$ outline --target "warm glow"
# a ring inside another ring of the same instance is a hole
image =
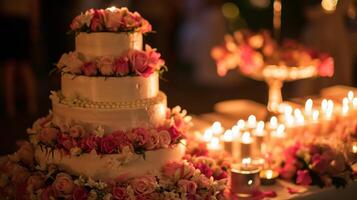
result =
[[[291,115],[293,110],[291,106],[289,105],[288,105],[284,107],[284,115],[287,116]]]
[[[357,144],[354,144],[352,147],[352,153],[357,153]]]
[[[205,131],[202,138],[203,141],[207,142],[211,141],[212,137],[213,137],[213,133],[211,129],[209,129],[205,130]]]
[[[347,95],[348,100],[351,101],[352,101],[354,97],[354,93],[351,91],[349,91]]]
[[[314,110],[312,116],[313,121],[317,121],[319,117],[319,111],[318,110]]]
[[[208,149],[211,150],[220,150],[220,142],[219,138],[215,137],[213,137],[210,142],[207,146]]]
[[[245,165],[250,165],[251,163],[251,158],[249,157],[245,158],[242,159],[242,164]]]
[[[294,120],[295,121],[293,116],[291,115],[287,115],[289,116],[285,116],[285,123],[290,126],[294,124]]]
[[[272,116],[270,120],[269,127],[272,129],[276,129],[278,125],[278,122],[277,117],[273,116],[273,118]]]
[[[268,179],[272,179],[273,175],[273,171],[271,170],[266,170],[265,175],[266,178]]]
[[[212,131],[214,135],[218,135],[222,133],[223,132],[223,128],[220,122],[217,121],[213,123],[212,127]]]
[[[253,184],[253,180],[251,179],[250,180],[249,179],[247,183],[249,184],[247,185],[252,185]]]
[[[283,124],[279,124],[279,125],[276,131],[273,131],[272,134],[273,137],[281,138],[285,137],[285,126]]]
[[[237,122],[237,126],[239,129],[243,129],[245,126],[245,121],[241,119]]]
[[[250,132],[247,132],[247,131],[243,133],[241,139],[242,143],[243,143],[247,144],[252,142],[252,140]]]
[[[248,127],[250,128],[254,128],[256,125],[256,117],[254,115],[250,115],[248,118]]]
[[[354,108],[357,108],[357,98],[354,98],[352,102]]]
[[[333,101],[332,100],[328,100],[327,103],[327,107],[325,111],[325,117],[327,118],[331,118],[333,113],[334,105]]]
[[[300,109],[295,109],[294,112],[294,116],[297,117],[302,116],[302,113]]]
[[[312,110],[313,106],[313,102],[312,99],[308,99],[305,104],[305,112],[306,114],[310,114]]]
[[[234,139],[233,135],[233,131],[231,130],[226,130],[222,138],[224,142],[225,141],[229,142],[233,141],[233,137]]]
[[[321,3],[322,8],[326,11],[329,12],[334,12],[336,9],[336,5],[337,7],[338,0],[322,0]]]
[[[232,128],[233,136],[233,138],[238,138],[240,134],[240,130],[238,126],[236,125],[235,124]]]
[[[303,115],[297,115],[295,119],[296,123],[300,125],[304,124],[305,120],[305,119]]]
[[[223,16],[230,19],[234,19],[238,17],[239,15],[239,9],[237,5],[231,2],[228,2],[223,4],[221,9],[222,9]]]
[[[118,9],[114,6],[112,6],[106,9],[112,12],[113,12]]]
[[[348,105],[349,104],[349,100],[346,96],[344,99],[343,97],[342,104],[344,105]]]
[[[327,100],[325,99],[323,99],[321,103],[321,110],[325,112],[325,111],[327,108]]]

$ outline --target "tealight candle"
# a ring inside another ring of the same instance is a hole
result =
[[[237,126],[239,129],[240,130],[244,129],[245,127],[245,121],[241,119],[239,121],[238,119]]]
[[[240,144],[240,157],[243,158],[250,157],[251,155],[253,141],[253,137],[252,139],[250,132],[247,132],[247,131],[242,134]]]
[[[309,132],[313,134],[317,134],[319,131],[319,116],[320,112],[318,110],[314,110],[312,113],[312,117],[308,124]]]
[[[213,133],[213,135],[218,136],[224,132],[222,131],[224,131],[222,126],[220,122],[217,121],[213,123],[211,128]]]
[[[234,141],[233,132],[230,130],[226,130],[222,137],[222,139],[224,146],[225,151],[232,155],[233,155],[233,139]]]
[[[268,125],[268,129],[273,130],[275,130],[278,126],[278,122],[277,117],[273,116],[273,118],[272,116]]]
[[[351,102],[353,101],[354,95],[353,91],[349,91],[347,95],[348,100]]]
[[[203,135],[202,136],[202,141],[207,142],[207,143],[210,142],[213,136],[213,133],[211,129],[206,129]]]
[[[270,185],[274,184],[279,175],[279,172],[277,170],[269,169],[264,169],[266,170],[261,170],[260,174],[260,178],[262,185]]]
[[[207,149],[211,152],[213,153],[221,151],[221,146],[220,141],[218,137],[212,137],[211,141],[207,144]]]
[[[321,121],[321,134],[323,135],[330,132],[334,125],[333,113],[334,109],[334,104],[332,100],[324,101],[326,102],[324,106],[325,109],[321,111],[323,111],[323,117]]]
[[[310,116],[312,112],[313,104],[313,103],[312,99],[308,99],[305,104],[305,115]]]
[[[254,115],[250,115],[248,118],[247,124],[248,128],[253,129],[256,127],[256,117]]]
[[[232,165],[231,172],[231,191],[232,195],[236,195],[239,197],[250,197],[254,191],[258,190],[260,185],[260,180],[259,176],[260,168],[256,166],[251,164],[251,159],[249,158],[244,158],[241,163]]]
[[[264,148],[265,148],[264,144],[264,140],[266,133],[266,131],[264,129],[265,123],[263,121],[259,121],[256,128],[253,132],[253,134],[255,137],[255,144],[256,148],[255,155],[258,156],[262,153],[264,152]]]

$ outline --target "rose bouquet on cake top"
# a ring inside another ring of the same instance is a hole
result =
[[[305,144],[297,142],[296,144],[285,149],[284,154],[284,159],[280,171],[280,177],[287,180],[291,180],[295,183],[301,185],[317,185],[321,187],[330,186],[343,187],[349,183],[353,178],[353,172],[342,151],[335,148],[328,144],[318,143],[313,143]]]
[[[151,75],[152,73],[157,72],[161,73],[167,70],[165,65],[165,61],[161,58],[161,54],[156,51],[156,49],[152,48],[148,45],[145,45],[145,49],[144,51],[132,49],[129,50],[120,56],[104,56],[92,58],[93,57],[87,57],[83,54],[79,52],[71,52],[63,54],[62,56],[56,65],[58,70],[63,73],[67,73],[75,75],[96,76],[114,77],[131,76],[140,76],[147,77]]]
[[[248,75],[259,73],[267,66],[271,65],[278,66],[295,67],[316,66],[316,75],[332,77],[334,65],[332,58],[326,54],[314,51],[292,40],[284,40],[280,46],[271,36],[268,31],[263,31],[256,33],[245,30],[242,31],[237,31],[232,35],[226,35],[224,44],[213,48],[211,54],[217,65],[217,71],[220,76],[224,76],[228,70],[238,68],[243,74]]]
[[[146,33],[152,31],[152,27],[150,23],[145,19],[137,12],[131,12],[125,7],[119,8],[111,7],[106,9],[91,9],[75,17],[70,25],[71,32],[77,33],[82,32],[137,32]]]

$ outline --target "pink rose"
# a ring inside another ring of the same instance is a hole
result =
[[[122,17],[121,22],[121,29],[129,31],[135,29],[133,28],[139,27],[141,22],[140,21],[140,16],[136,11],[135,13],[125,12]]]
[[[137,128],[135,129],[131,132],[129,137],[134,144],[135,142],[135,145],[139,146],[143,146],[147,143],[149,136],[149,134],[147,130],[143,128]]]
[[[45,127],[47,128],[42,129],[38,135],[38,140],[43,143],[48,145],[53,144],[56,139],[58,134],[59,134],[59,131],[55,128]]]
[[[113,70],[116,75],[124,76],[128,74],[129,74],[130,70],[129,72],[129,59],[125,57],[121,57],[119,58],[114,60],[113,66]]]
[[[103,28],[104,24],[104,19],[105,17],[104,10],[100,9],[101,10],[94,10],[93,17],[92,17],[90,25],[91,31],[102,31],[104,27]]]
[[[196,178],[198,179],[194,181],[196,181],[198,187],[201,188],[206,188],[210,187],[210,179],[205,176],[205,175],[202,174]]]
[[[155,191],[156,186],[156,182],[155,177],[147,175],[148,176],[144,176],[136,178],[131,182],[131,185],[135,193],[135,194],[142,195],[149,194]]]
[[[119,187],[114,187],[112,191],[112,193],[114,200],[124,200],[128,199],[128,195],[126,189],[127,188]]]
[[[50,186],[46,188],[42,191],[41,196],[41,200],[52,200],[57,198],[56,194],[54,190],[51,186]]]
[[[163,168],[163,173],[166,177],[171,178],[177,178],[177,180],[180,176],[181,172],[183,168],[184,167],[182,163],[174,162],[170,162],[166,164]]]
[[[19,165],[15,164],[13,167],[12,172],[11,182],[15,185],[20,185],[26,182],[28,177],[30,176],[30,174],[27,169]]]
[[[189,180],[181,179],[183,180],[179,180],[178,183],[179,190],[183,193],[190,194],[195,194],[197,189],[197,184],[194,182]]]
[[[143,19],[141,21],[141,26],[139,30],[140,31],[143,33],[146,33],[152,31],[152,27],[151,25],[147,20]]]
[[[226,178],[227,178],[227,172],[223,170],[219,167],[218,167],[214,170],[213,171],[213,176],[215,180],[220,180]]]
[[[85,137],[79,142],[80,148],[86,152],[89,152],[97,148],[100,138],[94,135],[89,135]]]
[[[259,59],[257,59],[257,55],[251,47],[247,45],[241,45],[240,50],[241,52],[240,57],[241,61],[240,70],[245,74],[249,74],[251,73],[261,66],[261,63]]]
[[[117,131],[113,133],[112,132],[113,137],[114,137],[117,144],[121,152],[125,147],[127,147],[132,148],[132,144],[127,134],[121,131]]]
[[[297,172],[297,176],[296,183],[302,185],[310,185],[312,182],[312,180],[309,174],[308,170],[298,170]]]
[[[199,169],[201,173],[205,175],[205,176],[209,178],[213,175],[213,171],[212,170],[207,164],[202,162],[199,162],[194,164],[195,168]]]
[[[81,187],[76,187],[73,192],[72,196],[73,200],[87,200],[88,198],[88,193],[85,188]]]
[[[171,143],[171,137],[169,132],[165,130],[162,130],[157,133],[159,137],[159,146],[163,148],[167,148]]]
[[[104,137],[103,137],[100,142],[100,150],[102,153],[109,154],[113,153],[118,147],[118,145],[114,136],[112,135],[108,135]]]
[[[27,191],[31,193],[32,191],[36,191],[38,189],[42,188],[44,184],[44,177],[40,175],[33,175],[29,177],[27,181]]]
[[[170,132],[171,139],[173,143],[176,143],[178,139],[180,139],[182,135],[179,130],[178,130],[176,126],[171,126],[168,130],[169,134]]]
[[[318,66],[317,67],[318,73],[320,76],[327,77],[332,77],[334,73],[334,62],[333,58],[326,55],[320,57],[320,62]]]
[[[288,162],[283,166],[284,167],[280,169],[280,174],[282,178],[287,179],[291,179],[295,174],[297,170],[297,169],[294,163],[292,162]]]
[[[105,56],[100,58],[99,58],[98,62],[98,66],[99,70],[100,71],[102,75],[107,76],[113,75],[114,71],[113,73],[113,57],[109,56]]]
[[[60,133],[58,136],[57,141],[58,145],[63,148],[67,150],[69,150],[77,146],[77,143],[75,139],[64,133]]]
[[[24,142],[16,153],[16,154],[23,163],[29,166],[31,166],[33,164],[34,158],[34,150],[32,144],[31,144],[28,142]]]
[[[312,156],[312,170],[320,174],[324,173],[326,170],[330,162],[330,161],[323,156],[319,155],[320,154],[316,154]]]
[[[153,73],[155,69],[151,66],[149,65],[148,60],[149,58],[146,52],[135,50],[131,50],[128,55],[130,64],[132,68],[136,74],[145,77],[147,77]]]
[[[117,31],[121,24],[121,20],[123,13],[118,10],[111,11],[107,9],[106,11],[105,9],[105,26],[108,30],[113,31]]]
[[[81,67],[81,69],[86,76],[93,76],[97,75],[97,68],[96,63],[92,61],[93,62],[88,62],[83,64]]]
[[[158,134],[155,130],[151,130],[149,133],[148,140],[145,146],[148,150],[152,150],[157,148],[159,147],[160,139]]]
[[[83,61],[81,60],[78,52],[70,52],[67,54],[63,54],[57,64],[57,67],[60,69],[64,72],[75,74],[80,74],[81,72],[81,66],[83,65]]]
[[[65,197],[73,193],[75,186],[73,180],[71,176],[65,173],[60,173],[56,175],[56,178],[52,186],[55,192],[61,197]]]
[[[161,55],[160,53],[156,52],[156,49],[152,49],[149,45],[146,45],[146,52],[148,56],[148,65],[152,68],[157,70],[161,69],[159,68],[165,64],[164,60],[160,59]]]
[[[83,127],[79,125],[76,125],[72,127],[69,130],[69,135],[74,138],[77,138],[83,135],[84,135],[85,131]]]

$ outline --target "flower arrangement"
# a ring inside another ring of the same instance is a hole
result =
[[[187,131],[191,125],[189,116],[186,116],[187,112],[179,107],[176,107],[171,110],[167,109],[167,118],[159,127],[145,128],[136,128],[126,131],[118,130],[108,134],[105,134],[103,130],[99,127],[94,132],[89,132],[85,130],[84,126],[77,124],[62,124],[56,125],[52,123],[52,116],[50,115],[44,118],[41,118],[35,121],[32,128],[27,130],[30,137],[30,141],[35,145],[39,145],[43,148],[48,149],[52,151],[56,149],[68,154],[74,154],[78,155],[82,153],[89,153],[93,151],[99,154],[112,154],[125,152],[129,149],[133,153],[140,154],[144,156],[146,151],[154,150],[164,148],[168,148],[173,145],[177,144],[184,138]]]
[[[130,12],[126,7],[120,8],[111,7],[106,9],[91,9],[75,17],[70,25],[71,32],[77,33],[82,32],[137,32],[146,33],[152,31],[152,27],[150,23],[145,19],[137,12]]]
[[[292,180],[297,184],[304,185],[317,185],[321,187],[329,186],[344,187],[349,181],[353,179],[353,175],[351,167],[348,163],[343,153],[340,151],[327,144],[319,143],[304,144],[300,143],[297,143],[289,147],[284,151],[284,156],[285,158],[280,171],[281,178]]]
[[[212,57],[214,58],[217,64],[217,71],[220,76],[224,76],[228,70],[238,68],[244,74],[249,75],[258,72],[268,65],[272,65],[292,67],[315,66],[317,71],[318,75],[331,77],[333,74],[333,70],[334,66],[332,58],[326,54],[317,52],[307,48],[293,40],[284,40],[280,46],[271,36],[268,31],[263,31],[255,33],[245,30],[242,31],[237,31],[232,35],[227,35],[225,38],[225,42],[223,45],[214,47],[211,52]]]
[[[165,63],[163,59],[161,59],[161,54],[159,53],[148,45],[145,46],[145,51],[136,50],[132,49],[128,50],[124,55],[118,57],[110,56],[105,56],[93,58],[89,58],[79,52],[71,52],[67,54],[63,54],[56,66],[59,71],[64,73],[68,73],[77,75],[94,76],[118,77],[125,76],[140,76],[147,77],[156,71],[162,72],[167,70]]]
[[[25,143],[18,152],[7,159],[0,165],[0,197],[6,198],[25,199],[39,199],[44,200],[61,198],[62,199],[84,200],[89,199],[102,199],[106,200],[115,199],[121,200],[130,199],[134,200],[139,199],[176,199],[174,200],[186,199],[190,200],[197,199],[224,199],[223,193],[227,180],[224,176],[215,177],[214,174],[207,174],[207,171],[214,171],[209,166],[215,166],[214,161],[201,158],[194,163],[189,161],[173,162],[168,163],[158,170],[157,174],[149,174],[129,179],[124,177],[113,180],[95,180],[85,177],[71,175],[61,170],[55,165],[49,165],[44,169],[39,169],[34,159],[33,146],[29,143]],[[207,168],[196,167],[198,163],[211,163]]]

